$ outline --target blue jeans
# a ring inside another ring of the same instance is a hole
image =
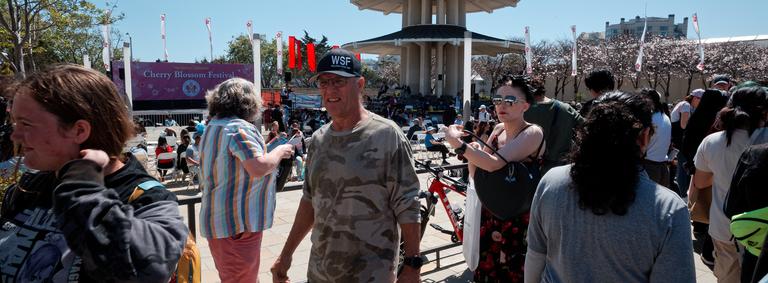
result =
[[[688,162],[687,158],[681,154],[677,155],[678,160],[676,174],[676,181],[678,185],[678,193],[681,198],[687,198],[687,191],[689,187],[690,179],[691,177],[685,169],[684,163]]]

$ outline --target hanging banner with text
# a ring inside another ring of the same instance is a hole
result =
[[[133,101],[183,100],[204,100],[206,91],[213,88],[218,84],[233,77],[239,77],[250,81],[254,72],[252,64],[209,64],[175,63],[133,62],[131,66]],[[120,90],[124,84],[119,74],[123,66],[122,61],[113,61],[113,80]]]

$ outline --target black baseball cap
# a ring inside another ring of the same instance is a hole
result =
[[[334,48],[325,54],[319,61],[317,65],[317,72],[314,76],[310,78],[310,83],[316,80],[319,75],[326,73],[330,73],[349,78],[350,77],[362,77],[362,67],[360,62],[352,52],[339,48]]]
[[[712,85],[716,85],[721,83],[725,83],[729,84],[732,82],[729,76],[727,75],[715,75],[711,82]]]

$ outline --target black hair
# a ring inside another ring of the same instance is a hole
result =
[[[692,175],[694,168],[692,165],[692,161],[701,142],[707,135],[713,132],[713,125],[718,112],[727,104],[727,97],[723,95],[721,91],[716,89],[707,89],[702,95],[698,106],[691,115],[683,135],[683,143],[681,152],[689,161],[686,166]]]
[[[580,208],[591,211],[595,216],[610,213],[617,215],[625,215],[636,196],[635,192],[641,170],[644,153],[637,141],[641,133],[652,125],[652,102],[645,96],[616,91],[604,94],[597,100],[582,126],[577,131],[576,139],[570,157],[573,164],[570,171],[570,175],[573,181],[572,187],[578,192]]]
[[[531,83],[531,78],[526,76],[518,76],[508,75],[503,77],[500,81],[502,86],[507,85],[520,90],[524,95],[526,102],[531,104],[535,102],[533,95],[536,90],[531,86],[530,81]]]
[[[731,96],[726,106],[720,110],[714,125],[715,130],[723,130],[726,132],[727,146],[731,144],[733,132],[737,129],[746,129],[750,135],[758,128],[763,120],[763,117],[766,110],[766,91],[760,87],[748,87],[736,90]]]
[[[664,112],[664,106],[661,101],[661,95],[655,89],[647,88],[642,88],[639,93],[649,98],[651,101],[653,105],[653,111],[654,113],[659,112]]]
[[[167,145],[168,144],[167,140],[164,136],[160,136],[158,139],[158,147]]]
[[[591,71],[584,80],[586,87],[591,90],[600,93],[608,91],[615,89],[615,82],[614,78],[612,74],[609,70],[604,69],[600,69]]]

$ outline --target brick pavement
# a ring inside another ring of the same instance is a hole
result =
[[[271,275],[268,270],[280,252],[292,225],[301,195],[301,190],[296,190],[277,193],[277,206],[274,217],[273,227],[264,232],[262,247],[259,278],[260,282],[271,282]],[[472,274],[467,268],[460,247],[456,247],[441,252],[440,268],[436,267],[435,254],[427,255],[429,262],[422,267],[422,282],[471,282]],[[288,272],[292,282],[305,282],[310,246],[309,234],[301,243],[294,254],[292,267]],[[220,282],[207,242],[204,238],[199,238],[197,242],[200,249],[202,262],[202,282],[211,283]],[[450,236],[428,227],[421,244],[421,249],[424,250],[444,245],[450,244]],[[698,255],[694,254],[696,267],[697,282],[717,282],[710,270],[700,262]],[[444,211],[438,208],[434,217],[429,221],[444,227],[451,227]],[[452,203],[463,204],[461,197],[454,193],[448,195]],[[428,174],[420,174],[422,187],[426,187]],[[195,192],[175,190],[180,197],[194,193]],[[180,207],[180,213],[187,219],[187,207]],[[199,214],[200,205],[196,205],[196,210]],[[201,235],[197,226],[197,235]]]

